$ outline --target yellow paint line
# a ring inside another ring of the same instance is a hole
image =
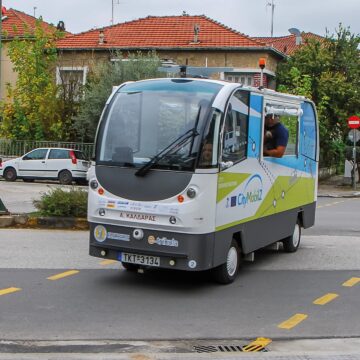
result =
[[[329,293],[325,295],[315,300],[314,300],[313,304],[318,305],[324,305],[330,302],[339,296],[338,294],[333,293]]]
[[[347,287],[351,287],[355,285],[360,282],[360,278],[358,277],[354,277],[350,279],[343,283],[342,286]]]
[[[278,325],[278,328],[285,329],[291,329],[296,326],[303,321],[309,316],[305,314],[295,314],[295,315]]]
[[[68,271],[51,276],[46,279],[50,280],[56,280],[64,278],[79,273],[79,271],[77,270],[72,270]]]
[[[242,346],[242,351],[245,352],[257,352],[262,350],[268,345],[272,342],[272,340],[267,338],[257,338],[256,340],[247,345],[243,347]]]
[[[108,265],[113,264],[117,262],[116,260],[104,260],[100,262],[100,265]]]
[[[318,209],[324,207],[322,206],[317,206]]]
[[[11,288],[1,289],[0,292],[0,296],[5,295],[16,292],[21,291],[21,288],[9,287]]]

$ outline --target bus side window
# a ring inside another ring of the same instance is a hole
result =
[[[226,162],[231,161],[235,163],[244,159],[247,155],[247,146],[248,124],[248,109],[247,96],[239,95],[236,93],[231,99],[225,118],[224,124],[223,139],[222,160]]]

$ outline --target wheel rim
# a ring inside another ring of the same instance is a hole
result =
[[[8,169],[6,173],[6,177],[8,180],[12,180],[14,177],[14,170],[10,169],[9,170]]]
[[[293,245],[296,249],[297,248],[300,242],[300,227],[297,223],[295,226],[295,227],[292,239],[293,239]]]
[[[234,276],[235,272],[236,273],[238,262],[238,255],[237,251],[235,247],[231,247],[229,250],[227,257],[227,271],[229,276]]]
[[[69,173],[65,172],[61,174],[61,181],[65,183],[69,182],[70,181],[70,177]]]

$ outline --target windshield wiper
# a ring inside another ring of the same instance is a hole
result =
[[[182,146],[188,139],[196,136],[200,134],[196,131],[196,127],[194,127],[183,134],[176,139],[164,149],[161,151],[156,155],[148,162],[138,170],[135,173],[136,176],[145,176],[148,171],[156,164],[167,155],[176,148]]]

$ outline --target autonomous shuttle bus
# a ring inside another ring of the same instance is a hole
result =
[[[274,244],[282,243],[285,252],[295,252],[300,245],[301,229],[314,225],[317,191],[318,151],[318,127],[314,104],[306,98],[214,80],[182,78],[178,79],[157,79],[126,83],[118,87],[107,102],[98,127],[94,162],[88,174],[90,184],[88,218],[90,225],[90,254],[97,257],[119,260],[128,271],[151,267],[195,271],[212,270],[216,280],[222,283],[231,283],[237,274],[241,260],[252,259],[256,250]],[[285,154],[280,158],[263,156],[264,119],[267,114],[275,115],[290,132]]]

